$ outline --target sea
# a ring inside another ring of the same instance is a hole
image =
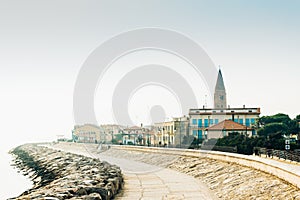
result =
[[[28,178],[24,176],[20,173],[18,171],[15,167],[11,166],[13,158],[12,154],[7,153],[11,150],[4,147],[0,147],[0,179],[1,177],[0,184],[0,198],[1,200],[19,196],[22,193],[28,189],[32,188],[32,183]]]

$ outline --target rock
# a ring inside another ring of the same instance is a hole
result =
[[[101,196],[99,196],[101,195],[97,193],[93,193],[84,198],[86,200],[102,200]]]
[[[43,199],[48,200],[60,200],[60,199],[53,197],[46,197]]]
[[[12,152],[15,156],[15,165],[21,172],[30,176],[34,184],[33,188],[25,192],[15,199],[40,199],[57,200],[68,199],[105,200],[112,199],[117,192],[122,188],[119,186],[123,184],[123,179],[121,171],[117,166],[105,162],[101,162],[100,160],[54,150],[35,145],[24,145],[14,149]]]

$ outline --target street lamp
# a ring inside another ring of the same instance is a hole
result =
[[[181,136],[182,128],[182,122],[180,117],[179,120],[179,142],[180,142],[179,146],[181,149],[181,143],[182,143],[181,139],[182,135]]]

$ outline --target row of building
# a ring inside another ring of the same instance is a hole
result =
[[[221,70],[219,70],[215,88],[214,99],[214,108],[206,108],[204,105],[203,108],[190,109],[188,115],[182,117],[174,118],[171,120],[154,124],[150,126],[138,126],[128,127],[120,125],[100,125],[100,126],[89,124],[75,126],[72,132],[72,137],[74,141],[79,142],[102,143],[118,142],[124,144],[133,144],[157,146],[163,145],[180,146],[188,141],[185,139],[193,137],[199,139],[203,139],[220,138],[226,136],[230,132],[238,132],[245,135],[252,136],[256,134],[256,120],[260,115],[260,108],[248,108],[244,106],[240,108],[230,108],[227,104],[226,92]]]

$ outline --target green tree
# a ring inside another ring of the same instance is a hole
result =
[[[287,133],[288,129],[288,126],[285,124],[281,122],[272,122],[267,124],[266,124],[261,128],[258,130],[258,134],[261,136],[265,136],[265,137],[269,136],[273,136],[277,137],[278,135],[282,136],[282,135]]]
[[[231,132],[233,133],[229,133],[228,136],[218,139],[216,146],[220,146],[237,147],[237,152],[241,154],[251,155],[253,152],[253,148],[257,146],[258,146],[258,142],[260,141],[261,148],[262,146],[263,148],[265,141],[264,143],[265,139],[264,138],[252,137],[248,137],[244,135],[237,132]]]
[[[267,124],[274,123],[282,123],[286,124],[290,121],[291,121],[290,117],[288,115],[280,113],[277,114],[272,116],[264,116],[258,119],[258,122],[259,126],[263,126]]]
[[[299,124],[297,119],[295,119],[290,121],[289,121],[287,125],[288,127],[288,132],[291,133],[299,133],[300,129],[299,131]]]

